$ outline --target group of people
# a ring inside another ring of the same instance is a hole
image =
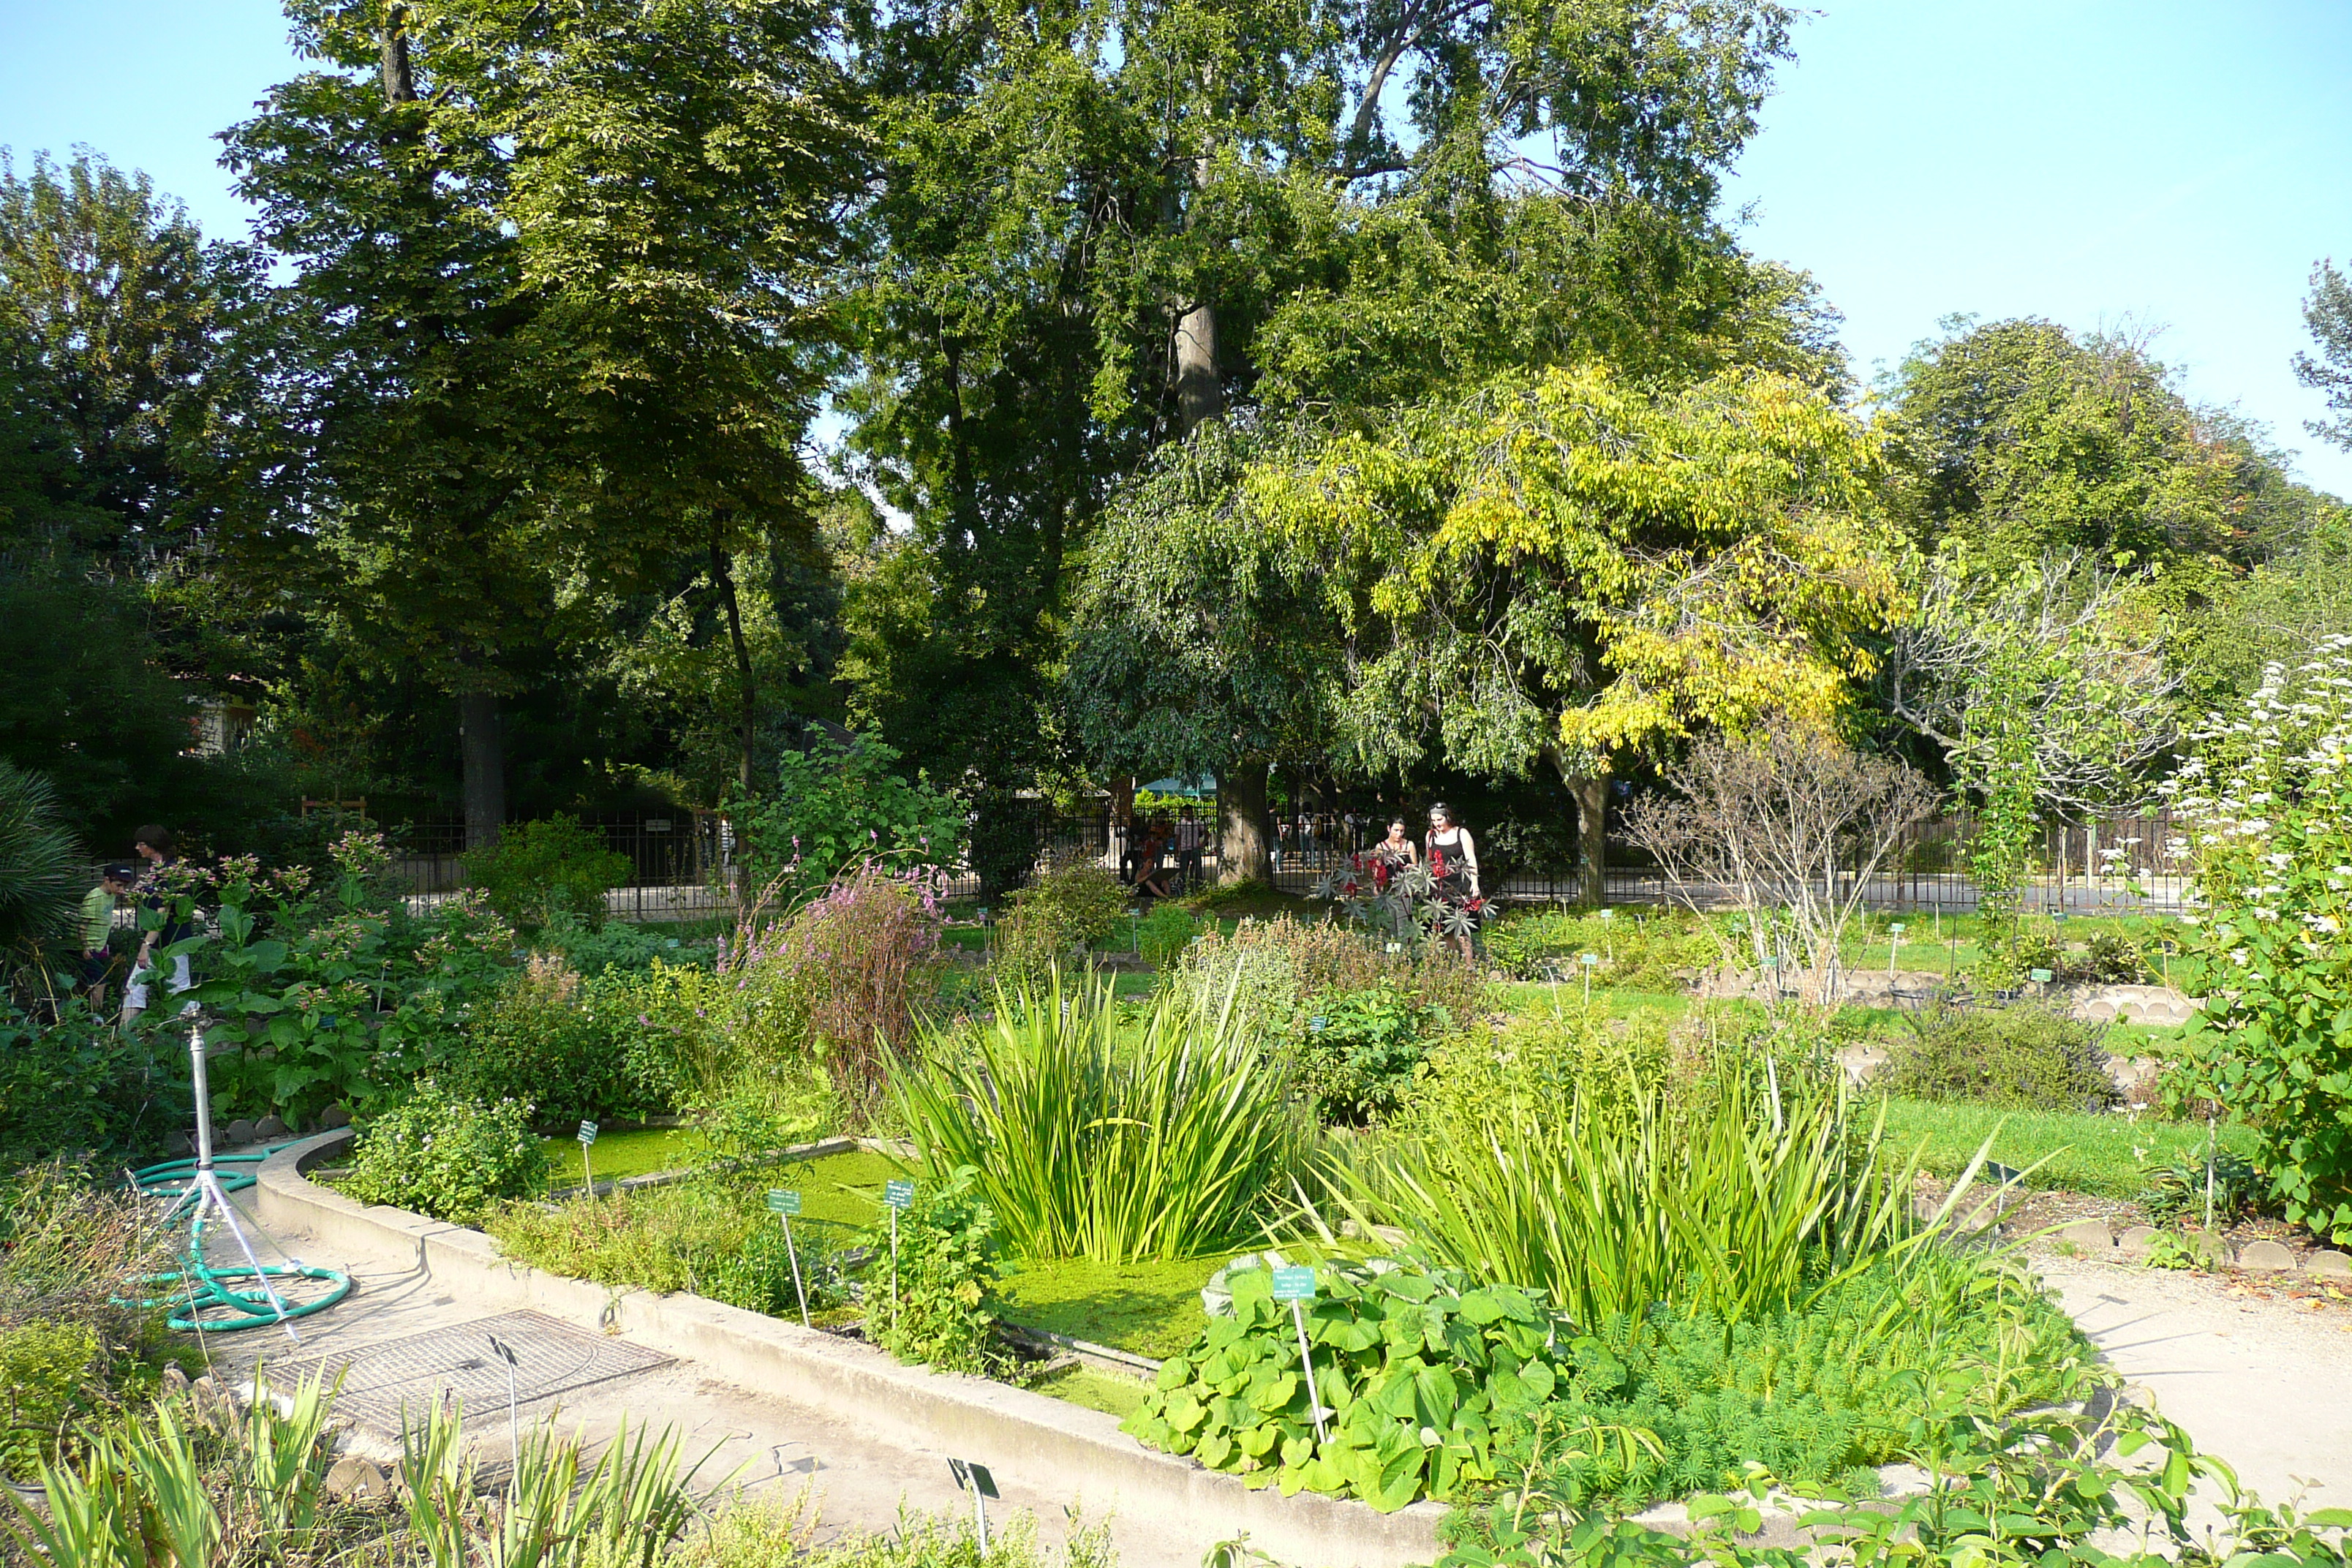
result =
[[[1133,840],[1122,858],[1121,879],[1133,887],[1139,897],[1172,898],[1178,885],[1194,885],[1200,880],[1205,834],[1192,806],[1181,807],[1173,824],[1163,816],[1150,817],[1138,824]]]
[[[194,988],[189,955],[173,954],[168,973],[157,973],[155,954],[184,940],[193,931],[176,921],[173,898],[157,884],[157,874],[176,860],[176,839],[168,827],[151,824],[137,828],[133,847],[138,860],[110,862],[101,868],[100,882],[85,895],[80,907],[79,975],[85,994],[95,1010],[104,1012],[110,982],[118,962],[110,947],[116,910],[125,900],[156,911],[161,919],[145,924],[123,991],[122,1022],[126,1025],[150,1006],[152,985],[158,978],[173,995]]]

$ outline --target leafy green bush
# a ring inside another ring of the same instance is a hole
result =
[[[845,1277],[837,1255],[818,1229],[801,1226],[788,1243],[781,1223],[771,1217],[766,1224],[755,1224],[732,1255],[722,1255],[698,1269],[694,1288],[698,1293],[729,1305],[780,1318],[797,1319],[804,1292],[806,1304],[812,1313],[835,1307],[848,1299]],[[793,1271],[795,1258],[800,1276],[796,1286]]]
[[[1073,965],[1079,952],[1110,934],[1120,923],[1132,897],[1110,871],[1092,862],[1081,861],[1054,868],[1008,895],[1009,908],[994,931],[995,965],[1000,980],[1011,989],[1043,984],[1056,965]]]
[[[70,1422],[89,1413],[89,1391],[102,1359],[99,1336],[89,1324],[32,1322],[0,1331],[0,1477],[23,1483],[35,1479],[41,1459],[54,1457]]]
[[[1000,1312],[999,1215],[982,1194],[978,1170],[966,1164],[919,1184],[915,1203],[900,1215],[895,1296],[891,1290],[887,1230],[878,1230],[869,1237],[874,1260],[867,1268],[867,1331],[886,1349],[904,1363],[928,1364],[936,1370],[983,1373],[998,1369],[1003,1361],[994,1335]]]
[[[1328,993],[1359,992],[1391,984],[1409,992],[1421,1005],[1440,1008],[1456,1027],[1483,1016],[1485,984],[1470,966],[1416,946],[1383,942],[1337,922],[1300,921],[1286,914],[1270,920],[1244,920],[1231,935],[1207,931],[1185,952],[1173,988],[1200,1005],[1233,994],[1240,1028],[1255,1037],[1271,1036],[1286,1044],[1297,1037],[1298,1005],[1304,999]]]
[[[2210,1161],[2199,1159],[2151,1165],[2145,1172],[2147,1184],[2136,1194],[2136,1200],[2157,1225],[2202,1221],[2210,1192],[2214,1222],[2225,1225],[2260,1210],[2269,1198],[2269,1184],[2253,1162],[2224,1147],[2213,1151]]]
[[[643,1033],[625,978],[590,982],[565,966],[560,955],[536,954],[475,1013],[466,1049],[454,1055],[442,1072],[446,1086],[460,1098],[485,1104],[509,1099],[528,1103],[539,1126],[569,1125],[580,1120],[627,1117],[669,1109],[636,1078],[630,1043]]]
[[[1442,1010],[1420,1003],[1409,990],[1393,984],[1361,991],[1332,993],[1312,999],[1303,1010],[1305,1031],[1299,1055],[1299,1080],[1323,1122],[1359,1125],[1391,1115],[1400,1109],[1431,1046],[1447,1025]]]
[[[1496,1429],[1553,1396],[1566,1366],[1558,1348],[1575,1330],[1526,1292],[1508,1286],[1475,1287],[1454,1271],[1406,1268],[1379,1273],[1342,1265],[1317,1269],[1318,1298],[1305,1313],[1315,1364],[1314,1389],[1307,1386],[1291,1310],[1271,1299],[1272,1272],[1262,1268],[1232,1274],[1232,1315],[1214,1319],[1191,1352],[1165,1361],[1145,1404],[1122,1427],[1148,1446],[1192,1456],[1207,1468],[1239,1473],[1251,1487],[1278,1486],[1286,1497],[1305,1489],[1359,1498],[1390,1512],[1425,1496],[1451,1499],[1492,1479]],[[1328,1436],[1318,1439],[1313,1410],[1318,1398],[1328,1412]]]
[[[485,1106],[454,1096],[430,1079],[418,1084],[413,1095],[373,1118],[357,1138],[352,1168],[343,1189],[360,1201],[407,1209],[458,1225],[478,1226],[505,1200],[541,1192],[549,1180],[545,1145],[528,1130],[526,1106],[511,1098]]]
[[[1906,1016],[1913,1031],[1892,1046],[1875,1083],[1891,1093],[1907,1098],[1946,1101],[1975,1101],[2015,1110],[2097,1111],[2117,1103],[2122,1096],[2108,1070],[2099,1028],[2074,1021],[2057,1008],[2021,1004],[2002,1007],[1976,1009],[1937,1008]]]
[[[2330,635],[2307,662],[2292,670],[2273,665],[2242,713],[2218,712],[2192,736],[2195,754],[2166,789],[2193,851],[2199,906],[2181,917],[2186,986],[2205,995],[2206,1026],[2184,1040],[2188,1076],[2167,1085],[2168,1098],[2210,1097],[2254,1130],[2262,1143],[2258,1155],[2289,1218],[2338,1242],[2352,1241],[2352,1034],[2338,1026],[2352,1004],[2352,776],[2341,760],[2352,745],[2352,636]]]
[[[625,883],[633,870],[628,857],[608,849],[602,831],[560,813],[547,819],[506,826],[498,844],[468,851],[461,858],[469,883],[483,889],[499,913],[520,928],[537,931],[558,914],[570,914],[593,928],[604,924],[607,893]]]
[[[1154,968],[1164,971],[1173,965],[1203,931],[1203,923],[1181,905],[1162,900],[1136,927],[1137,951],[1144,962]]]
[[[708,943],[692,944],[647,928],[615,920],[593,926],[568,910],[554,912],[539,932],[533,946],[540,951],[560,954],[568,967],[585,976],[597,977],[611,970],[643,972],[658,961],[675,965],[707,964],[712,957]]]
[[[182,1237],[152,1205],[112,1184],[99,1187],[54,1164],[25,1168],[0,1181],[0,1468],[25,1481],[39,1458],[54,1456],[67,1426],[107,1417],[154,1391],[165,1346],[162,1313],[142,1309],[121,1294],[123,1284],[163,1269]]]
[[[0,1168],[12,1169],[62,1156],[76,1160],[89,1157],[94,1168],[111,1168],[158,1147],[164,1134],[188,1125],[194,1114],[186,1037],[152,1012],[124,1029],[98,1017],[80,996],[66,998],[47,1023],[37,1022],[0,994]]]
[[[988,1025],[928,1036],[921,1062],[900,1073],[894,1086],[900,1115],[931,1180],[970,1165],[1011,1247],[1025,1258],[1087,1257],[1105,1262],[1205,1256],[1248,1241],[1305,1161],[1307,1131],[1291,1106],[1286,1065],[1242,1041],[1223,1016],[1160,996],[1130,1024],[1104,982],[1066,992],[1058,982],[1044,991],[998,992],[994,1017]]]
[[[895,771],[899,754],[877,742],[862,739],[848,746],[824,742],[803,752],[785,752],[778,762],[772,792],[733,806],[751,885],[764,890],[772,885],[786,908],[820,896],[854,866],[867,860],[892,871],[953,864],[963,837],[965,813],[952,798],[919,778],[909,780]]]
[[[1875,1476],[1855,1489],[1799,1487],[1798,1525],[1832,1532],[1836,1560],[1851,1568],[2155,1568],[2261,1562],[2284,1568],[2346,1568],[2351,1516],[2337,1509],[2303,1515],[2293,1506],[2266,1506],[2242,1489],[2228,1464],[2199,1455],[2184,1431],[2130,1400],[2095,1401],[2087,1407],[2019,1408],[2009,1389],[2013,1365],[2005,1360],[1967,1360],[1934,1376],[1914,1376],[1890,1430],[1895,1456],[1924,1471],[1925,1484],[1897,1500],[1884,1499]],[[1748,1472],[1740,1493],[1691,1499],[1688,1535],[1650,1528],[1588,1495],[1574,1465],[1552,1465],[1551,1456],[1585,1450],[1605,1435],[1560,1420],[1543,1431],[1533,1463],[1511,1464],[1492,1493],[1455,1510],[1440,1530],[1450,1544],[1436,1568],[1798,1568],[1822,1552],[1758,1542],[1780,1479],[1760,1465]]]

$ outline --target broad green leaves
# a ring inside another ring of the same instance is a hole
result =
[[[1554,1348],[1573,1331],[1511,1287],[1472,1288],[1458,1273],[1403,1268],[1374,1273],[1351,1266],[1318,1269],[1319,1298],[1305,1314],[1319,1397],[1329,1415],[1328,1437],[1318,1442],[1290,1309],[1272,1300],[1270,1272],[1261,1269],[1232,1276],[1233,1316],[1213,1320],[1192,1355],[1165,1362],[1150,1395],[1124,1428],[1145,1442],[1241,1475],[1246,1484],[1355,1496],[1390,1512],[1425,1496],[1450,1498],[1494,1477],[1494,1434],[1501,1419],[1548,1399],[1559,1384]]]

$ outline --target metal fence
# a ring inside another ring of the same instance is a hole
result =
[[[2047,827],[2039,868],[2021,893],[2027,908],[2093,911],[2178,908],[2187,880],[2170,848],[2174,831],[2168,816],[2160,814]],[[602,832],[607,847],[629,858],[630,874],[607,902],[616,917],[645,921],[706,918],[734,910],[739,876],[730,826],[715,813],[699,812],[670,817],[614,818],[583,823]],[[1865,904],[1888,910],[1973,911],[1979,893],[1965,869],[1974,821],[1959,815],[1916,824],[1866,881]],[[1283,891],[1304,895],[1384,837],[1390,813],[1337,811],[1285,815],[1276,819],[1274,884]],[[1129,875],[1130,853],[1141,841],[1134,826],[1114,820],[1106,807],[1076,814],[1038,813],[1025,826],[1035,837],[1032,868],[1082,859]],[[463,886],[463,824],[430,822],[397,829],[394,867],[420,899],[446,895]],[[1485,886],[1490,898],[1510,902],[1570,904],[1582,896],[1574,865],[1505,861],[1498,856]],[[1605,893],[1612,903],[1659,903],[1670,897],[1665,879],[1633,846],[1612,842],[1606,854]],[[1213,813],[1203,810],[1189,832],[1180,820],[1162,856],[1165,866],[1195,858],[1199,875],[1213,880],[1221,871]],[[978,897],[982,879],[968,862],[950,869],[950,897]]]

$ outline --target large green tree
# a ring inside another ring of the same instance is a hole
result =
[[[2304,317],[2318,354],[2298,352],[2293,362],[2300,383],[2323,393],[2334,418],[2306,423],[2309,432],[2336,445],[2352,448],[2352,281],[2329,260],[2323,260],[2313,268],[2311,290],[2304,304]]]
[[[2286,479],[2283,461],[2242,418],[2189,405],[2141,341],[2113,335],[2078,336],[2053,323],[2031,318],[1982,324],[1956,317],[1942,337],[1919,345],[1883,389],[1898,464],[1897,510],[1922,547],[1956,553],[1974,571],[2004,577],[2049,555],[2078,552],[2110,567],[2154,566],[2219,584],[2231,564],[2248,564],[2294,545],[2318,516],[2323,498]]]
[[[1532,12],[1481,1],[1335,7],[1292,0],[1208,6],[1161,0],[1059,0],[1019,5],[887,5],[861,40],[884,178],[863,214],[868,268],[858,294],[862,375],[844,392],[864,477],[911,520],[914,548],[882,640],[860,662],[859,704],[905,749],[947,776],[1018,771],[1063,731],[1044,719],[1064,605],[1065,567],[1118,483],[1153,448],[1244,405],[1279,411],[1370,405],[1478,382],[1505,363],[1560,362],[1610,342],[1644,354],[1643,372],[1687,379],[1779,342],[1781,369],[1828,363],[1804,282],[1753,265],[1707,223],[1717,172],[1748,134],[1790,16],[1780,5],[1627,3]]]
[[[826,10],[763,0],[542,5],[487,0],[348,6],[294,0],[298,44],[325,67],[287,84],[226,139],[241,192],[261,207],[260,233],[294,272],[251,340],[250,374],[277,417],[228,441],[224,473],[240,503],[242,563],[265,587],[330,606],[338,637],[455,696],[460,713],[468,838],[492,837],[505,811],[500,705],[563,650],[604,635],[613,594],[662,597],[694,571],[714,598],[734,657],[739,782],[748,781],[760,694],[735,563],[740,553],[811,537],[798,442],[822,374],[817,288],[846,146]]]
[[[1506,378],[1475,392],[1402,410],[1381,429],[1339,432],[1243,476],[1249,521],[1314,558],[1326,613],[1348,647],[1337,723],[1367,770],[1408,764],[1433,749],[1464,772],[1511,777],[1539,763],[1557,773],[1578,802],[1583,896],[1601,900],[1607,775],[1627,758],[1670,745],[1700,728],[1742,733],[1778,715],[1821,727],[1844,722],[1874,660],[1871,640],[1902,607],[1901,543],[1879,500],[1882,461],[1877,439],[1822,391],[1770,372],[1728,371],[1680,391],[1648,390],[1596,365]]]

